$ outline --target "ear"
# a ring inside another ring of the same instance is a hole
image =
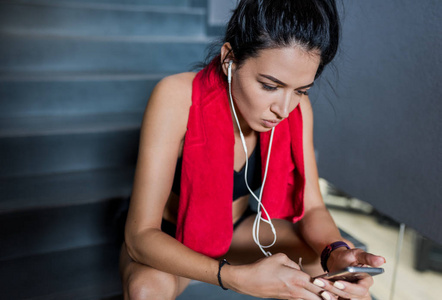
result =
[[[231,60],[234,61],[234,56],[230,43],[227,42],[223,44],[221,48],[221,64],[223,72],[227,77],[229,63]],[[235,68],[235,64],[232,65],[232,70],[236,69]]]

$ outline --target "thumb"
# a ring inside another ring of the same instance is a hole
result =
[[[384,257],[371,254],[372,253],[360,252],[362,253],[358,253],[357,258],[358,263],[371,266],[374,267],[379,267],[386,263],[386,259]]]

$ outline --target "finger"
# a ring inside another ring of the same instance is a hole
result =
[[[337,295],[336,295],[325,290],[326,285],[323,281],[318,279],[314,279],[312,284],[307,286],[306,285],[306,289],[313,293],[313,294],[321,296],[320,297],[320,299],[330,300],[334,300],[337,299]]]
[[[280,261],[283,265],[293,269],[300,270],[301,270],[299,265],[290,259],[287,255],[280,253],[274,255],[272,256],[276,256],[279,261],[280,259]]]
[[[344,281],[338,281],[334,282],[334,283],[324,279],[318,279],[313,282],[318,285],[317,281],[322,281],[323,289],[341,298],[348,299],[361,298],[368,294],[369,288],[372,284],[372,278],[370,277],[359,281],[358,283],[352,283]]]
[[[369,292],[369,287],[373,284],[373,280],[370,275],[369,277],[360,280],[356,283],[352,283],[344,281],[328,282],[324,279],[325,283],[326,281],[324,289],[342,298],[348,299],[359,298],[366,296]]]
[[[302,299],[323,300],[338,300],[337,296],[334,295],[329,292],[319,288],[311,284],[312,285],[305,286],[305,290],[299,294],[299,292],[297,293]]]
[[[289,286],[290,288],[290,295],[289,299],[301,298],[305,300],[321,300],[325,299],[330,300],[337,300],[337,297],[332,295],[328,295],[329,293],[324,294],[326,295],[321,295],[324,291],[322,288],[316,285],[311,282],[311,277],[305,273],[301,271],[295,271],[297,274],[293,277],[293,281],[291,281]]]
[[[317,278],[312,283],[316,285],[323,288],[325,290],[324,291],[321,295],[325,299],[327,299],[327,295],[331,295],[342,298],[348,297],[352,296],[345,291],[333,286],[333,283],[327,280]],[[325,292],[328,294],[325,294],[324,292]],[[341,287],[344,288],[346,287]]]
[[[371,254],[371,253],[364,252],[361,252],[357,253],[357,259],[358,263],[363,264],[369,265],[373,267],[377,267],[382,266],[385,262],[386,264],[386,260],[384,257]]]
[[[366,287],[364,288],[369,289],[374,283],[373,277],[372,276],[368,276],[366,277],[361,279],[356,283],[354,283],[354,285],[359,285],[357,286]]]
[[[296,288],[294,286],[289,289],[285,295],[281,295],[281,299],[294,299],[313,300],[320,300],[322,299],[319,295],[314,293],[310,291],[309,290]],[[322,291],[320,290],[317,292],[319,293]]]

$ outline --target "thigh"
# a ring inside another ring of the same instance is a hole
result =
[[[275,244],[272,247],[264,249],[274,254],[279,253],[284,253],[295,262],[298,263],[301,256],[302,264],[307,273],[311,275],[318,275],[323,273],[320,263],[320,258],[304,240],[299,231],[296,224],[280,219],[273,219],[272,222],[276,230],[277,239]],[[242,264],[251,263],[264,257],[264,255],[255,243],[253,239],[252,232],[255,215],[251,215],[238,226],[234,232],[231,245],[225,258],[233,263],[238,264]],[[273,241],[273,234],[268,224],[261,222],[260,227],[260,241],[261,245],[270,245]]]
[[[125,244],[123,244],[120,256],[120,271],[122,282],[124,297],[124,299],[175,299],[178,295],[182,293],[189,283],[190,279],[185,278],[164,272],[158,270],[149,266],[137,263],[131,259],[127,252]]]

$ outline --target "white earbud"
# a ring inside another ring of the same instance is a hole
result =
[[[253,197],[258,202],[257,213],[254,221],[253,228],[253,232],[252,232],[254,241],[265,256],[271,256],[270,252],[263,249],[268,248],[274,245],[276,241],[276,231],[270,217],[261,201],[264,187],[267,176],[268,167],[269,163],[273,139],[274,131],[275,127],[272,128],[271,133],[269,144],[265,169],[263,180],[261,187],[259,196],[254,193],[251,189],[249,185],[247,180],[248,166],[248,151],[245,140],[244,136],[241,129],[234,105],[233,100],[231,88],[232,71],[231,70],[233,62],[231,59],[229,62],[227,80],[228,78],[229,94],[230,102],[235,120],[238,127],[242,144],[245,154],[245,168],[244,177],[246,185],[249,191]],[[261,245],[259,237],[260,226],[261,221],[267,223],[271,228],[274,238],[272,243],[268,245]],[[267,218],[263,218],[262,213],[263,211],[266,217]]]
[[[228,82],[230,85],[231,81],[232,75],[232,70],[231,72],[233,61],[231,60],[229,61],[228,72]]]

